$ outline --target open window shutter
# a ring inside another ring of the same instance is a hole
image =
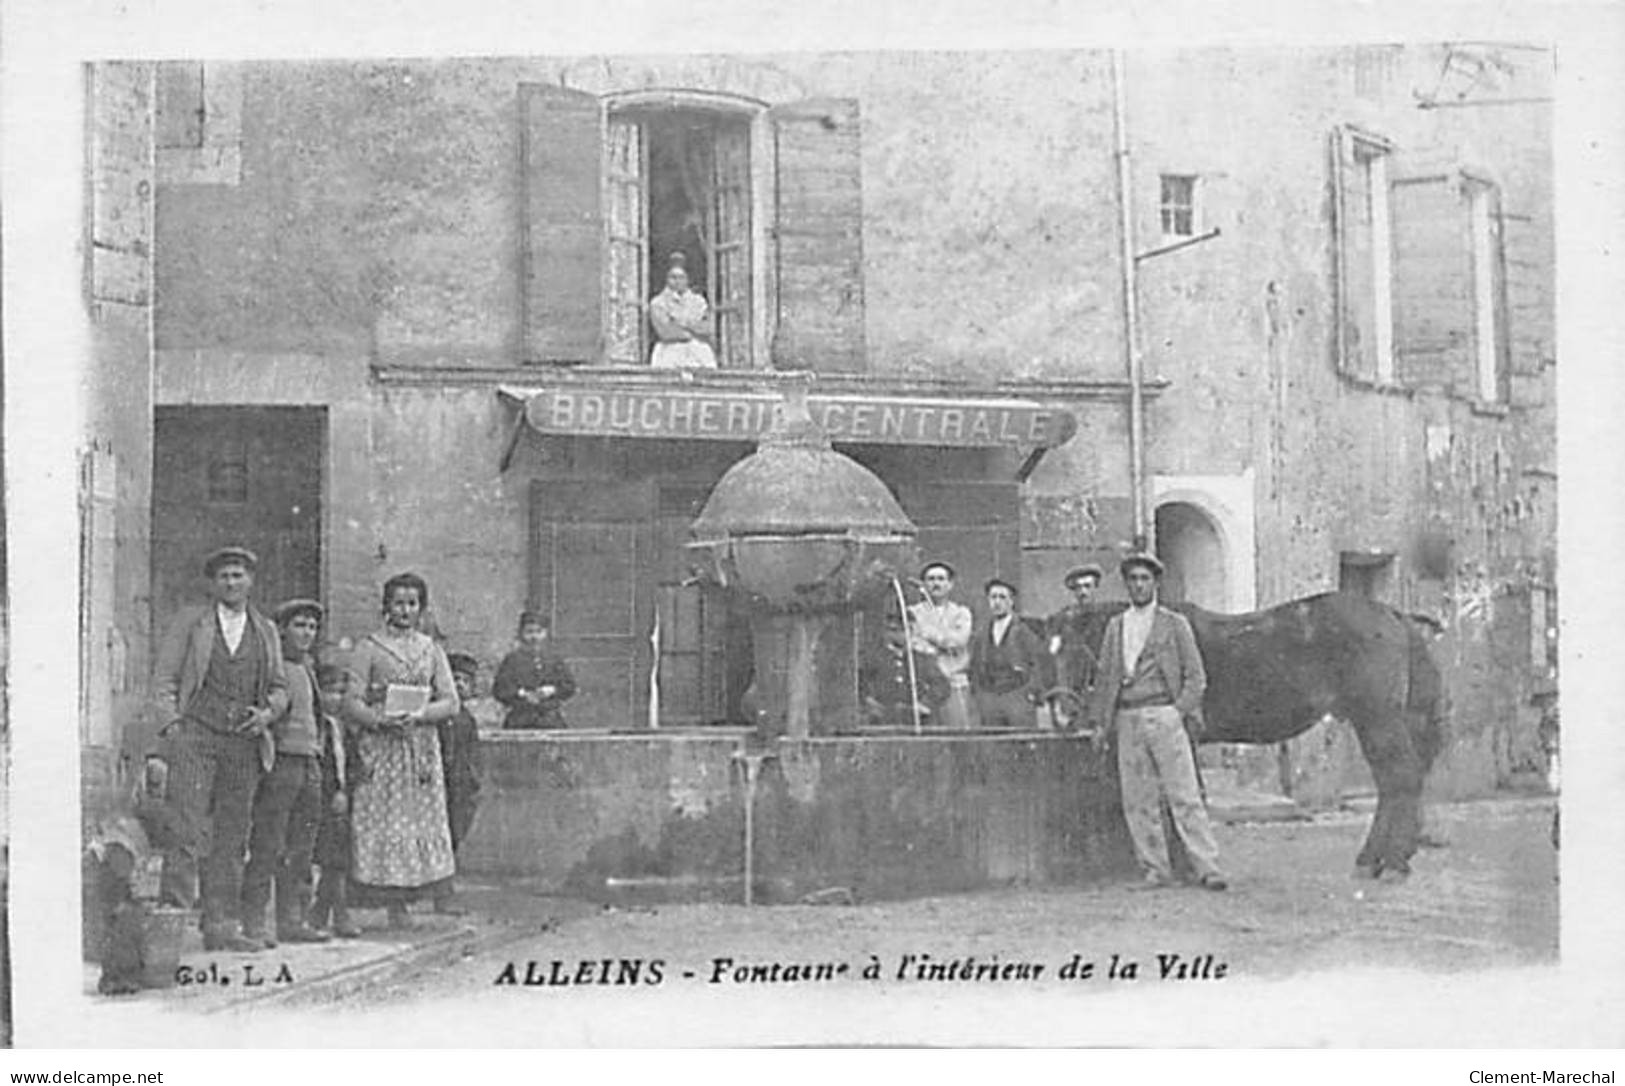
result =
[[[1525,209],[1503,207],[1499,220],[1505,275],[1507,341],[1509,348],[1511,402],[1524,405],[1544,403],[1550,391],[1544,378],[1545,369],[1555,358],[1553,255],[1550,217],[1538,217]]]
[[[522,84],[520,88],[524,190],[524,360],[539,363],[580,363],[597,361],[602,353],[602,306],[603,234],[601,206],[601,105],[595,96],[554,85]]]
[[[775,107],[771,112],[776,153],[775,262],[777,290],[776,329],[773,347],[774,364],[780,368],[803,368],[826,372],[859,372],[866,368],[862,244],[861,150],[858,102],[851,99],[814,99]]]
[[[1475,378],[1474,332],[1475,326],[1474,289],[1469,215],[1458,172],[1410,176],[1396,175],[1391,184],[1396,371],[1401,382],[1410,386],[1441,388],[1471,396]]]

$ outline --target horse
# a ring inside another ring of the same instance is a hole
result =
[[[1350,722],[1377,785],[1378,803],[1370,830],[1356,859],[1356,872],[1369,877],[1407,875],[1421,835],[1421,793],[1426,776],[1443,746],[1447,698],[1441,674],[1430,653],[1423,626],[1436,624],[1427,617],[1403,613],[1362,595],[1332,591],[1245,614],[1220,614],[1186,603],[1168,605],[1189,619],[1209,678],[1203,704],[1205,723],[1198,742],[1276,744],[1300,735],[1328,716]],[[1100,606],[1113,613],[1127,607],[1122,602]]]

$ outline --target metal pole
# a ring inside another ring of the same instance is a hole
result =
[[[1124,71],[1125,60],[1120,50],[1113,50],[1111,54],[1117,183],[1120,218],[1120,257],[1125,353],[1130,389],[1129,441],[1134,542],[1136,549],[1143,549],[1147,542],[1147,498],[1145,481],[1143,372],[1138,343],[1139,333],[1133,219],[1133,193],[1127,128]]]
[[[892,581],[905,631],[905,644],[904,648],[910,683],[911,704],[912,716],[915,735],[921,734],[922,729],[917,678],[912,645],[912,630],[910,624],[910,614],[902,588],[900,580],[893,574]]]

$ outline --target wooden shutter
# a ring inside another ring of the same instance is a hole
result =
[[[646,360],[644,347],[645,300],[649,295],[647,273],[647,188],[645,183],[643,129],[638,121],[624,117],[611,117],[608,124],[607,169],[608,271],[606,289],[606,358],[612,365],[637,365]]]
[[[1500,219],[1505,275],[1511,401],[1524,405],[1545,403],[1550,391],[1543,371],[1555,358],[1553,255],[1551,217],[1523,207],[1512,210],[1503,208]]]
[[[1475,317],[1470,222],[1458,172],[1395,178],[1390,189],[1394,237],[1394,292],[1396,371],[1401,382],[1411,386],[1441,388],[1464,395],[1473,394],[1475,377],[1474,333]]]
[[[578,91],[545,84],[520,84],[524,184],[524,355],[526,362],[571,364],[597,361],[602,354],[603,225],[601,207],[602,109],[597,97]]]
[[[858,103],[850,99],[817,99],[778,106],[771,111],[776,154],[775,261],[777,296],[774,362],[778,368],[803,368],[826,372],[860,372],[866,368],[862,244],[861,149]]]
[[[739,369],[752,366],[749,307],[751,294],[749,126],[741,123],[718,126],[716,133],[714,164],[714,205],[709,211],[708,235],[715,240],[709,264],[710,284],[709,296],[715,314],[718,333],[717,354],[721,367]]]

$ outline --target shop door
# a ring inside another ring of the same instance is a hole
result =
[[[165,631],[179,609],[208,599],[200,564],[210,551],[227,544],[245,545],[259,556],[253,600],[265,611],[294,596],[319,597],[322,589],[321,510],[327,410],[319,407],[158,407],[155,413],[151,547],[154,630]]]
[[[648,715],[653,607],[647,593],[640,591],[651,550],[650,487],[644,483],[604,483],[540,480],[531,483],[530,607],[550,616],[554,649],[570,664],[579,690],[564,710],[570,728],[620,730],[644,728]]]

